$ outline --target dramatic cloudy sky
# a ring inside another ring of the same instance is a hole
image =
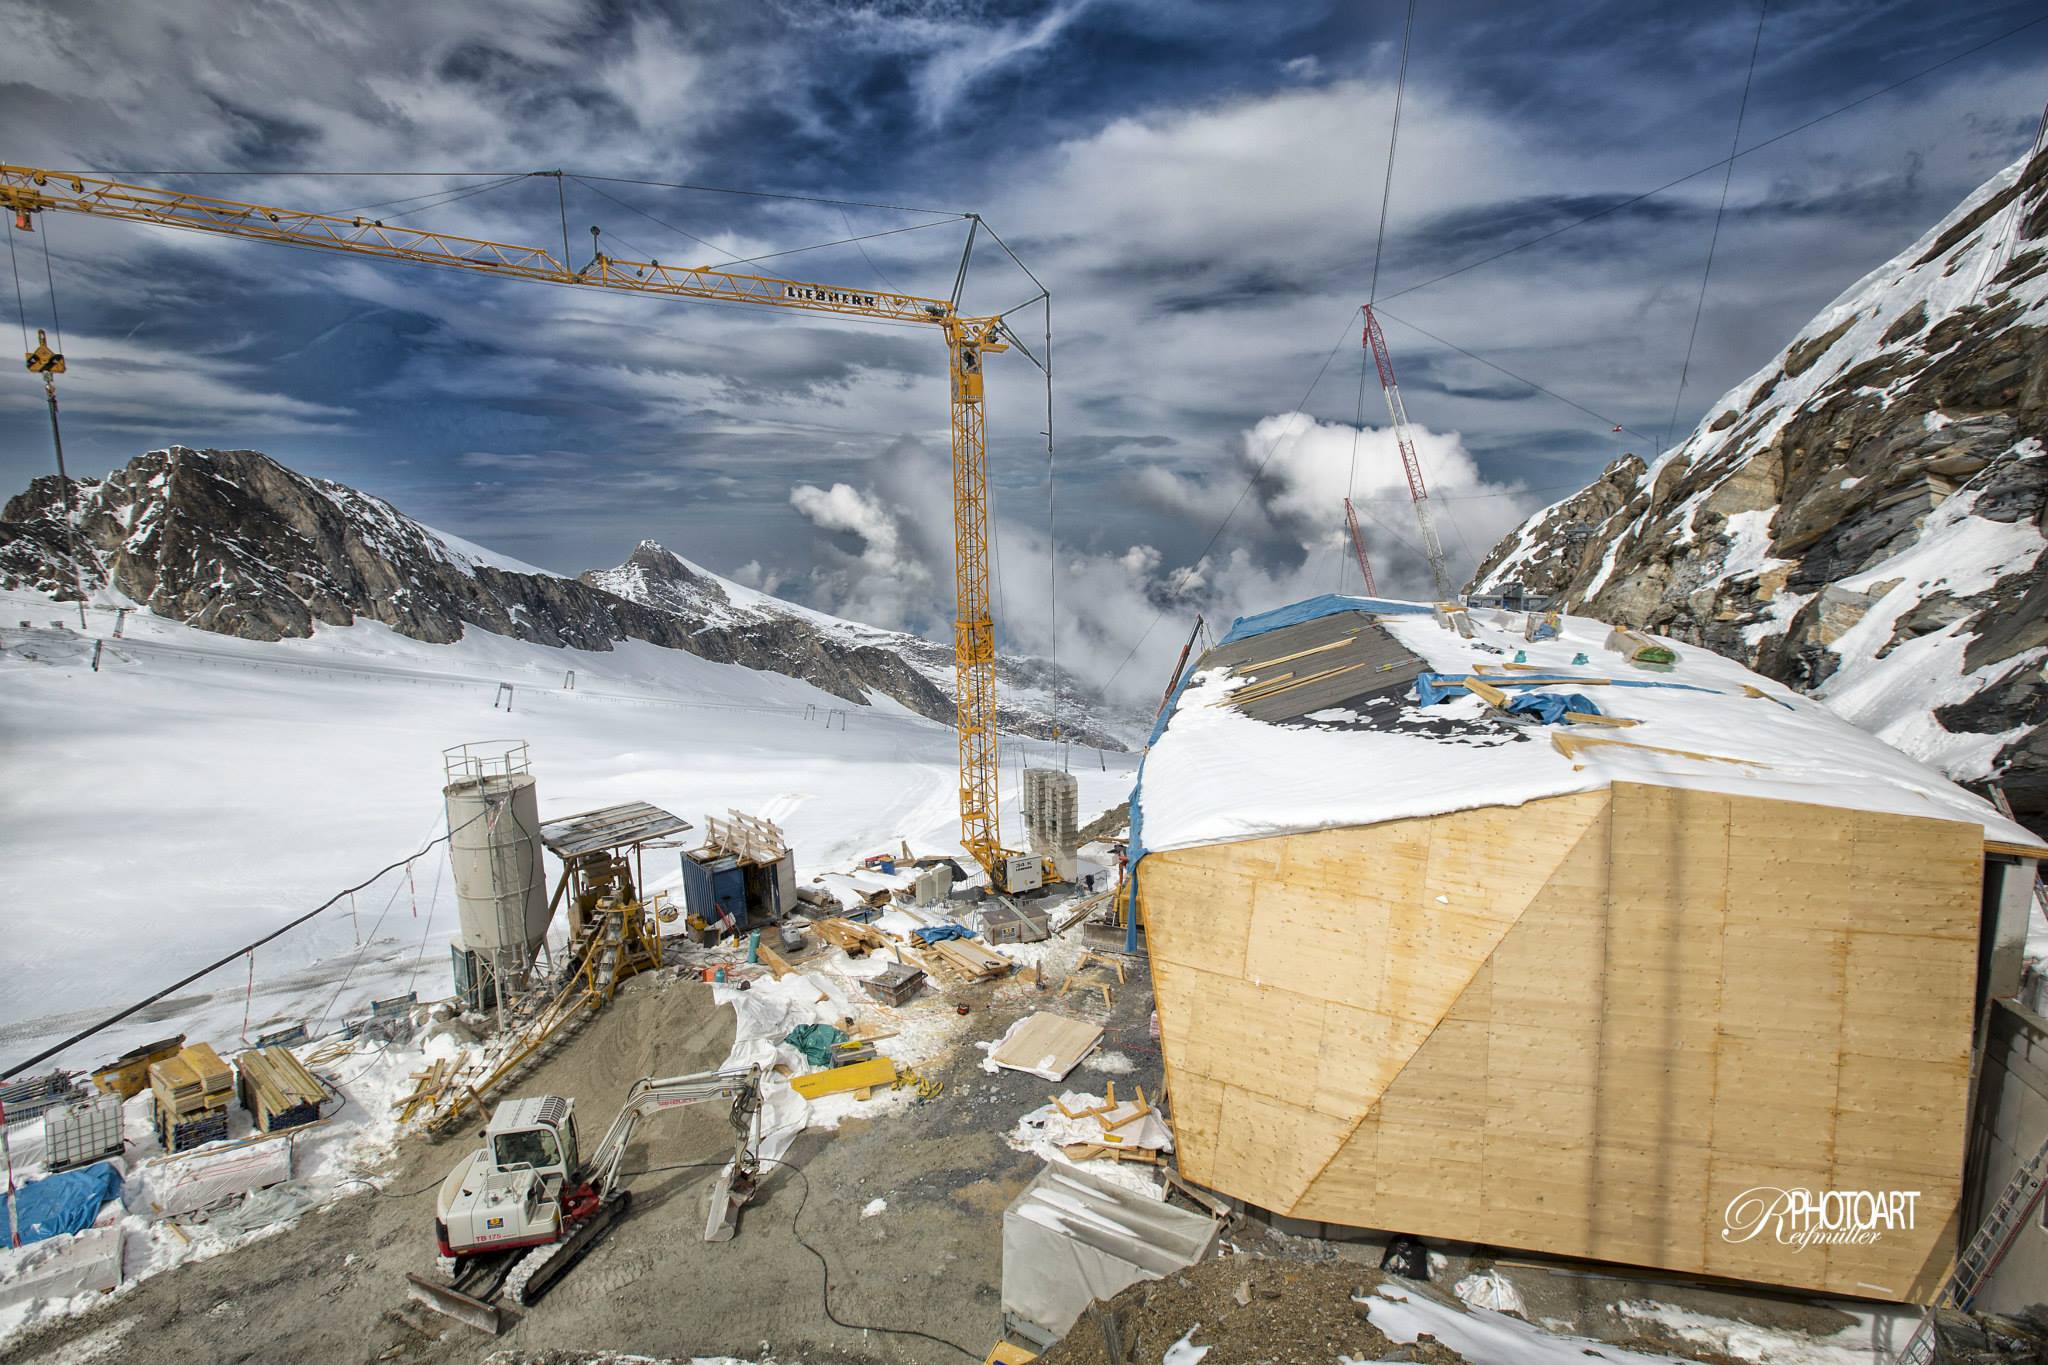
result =
[[[561,250],[560,182],[578,265],[595,223],[614,254],[710,265],[898,227],[915,230],[760,262],[757,269],[831,283],[949,293],[964,233],[961,211],[980,212],[1052,291],[1058,491],[1049,520],[1041,375],[1016,354],[991,361],[989,422],[1000,541],[1001,625],[1011,641],[1106,680],[1128,695],[1152,691],[1197,609],[1217,619],[1347,583],[1339,498],[1358,498],[1384,589],[1424,591],[1417,539],[1376,388],[1363,393],[1355,309],[1370,289],[1404,3],[914,0],[862,4],[222,3],[8,3],[0,67],[1,158],[299,207],[338,209]],[[2030,142],[2048,86],[2048,24],[2039,3],[1773,0],[1742,133],[1738,157],[1688,383],[1678,382],[1759,11],[1749,3],[1436,3],[1418,7],[1378,290],[1456,575],[1524,513],[1582,482],[1625,448],[1648,454],[1774,353],[1834,293],[1900,249]],[[945,386],[934,334],[723,306],[607,296],[49,215],[13,245],[32,327],[48,318],[47,247],[72,371],[63,382],[72,469],[96,474],[163,443],[247,447],[389,497],[419,518],[557,571],[614,564],[643,536],[807,604],[944,637],[951,599]],[[37,387],[23,376],[0,393],[0,481],[11,491],[52,463]],[[966,289],[969,307],[1008,309],[1036,291],[984,238]],[[1705,167],[1682,184],[1486,265],[1438,277]],[[1946,58],[1953,64],[1779,141],[1768,140]],[[680,182],[862,201],[858,206],[623,183]],[[1453,344],[1552,390],[1587,412],[1460,353]],[[307,170],[434,173],[335,177],[264,175]],[[557,167],[580,179],[497,179]]]

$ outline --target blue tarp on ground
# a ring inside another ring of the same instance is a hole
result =
[[[911,930],[910,936],[913,941],[921,945],[953,939],[971,939],[977,937],[974,931],[961,925],[951,922]]]
[[[101,1162],[91,1166],[45,1177],[19,1187],[15,1212],[23,1245],[58,1235],[76,1233],[91,1226],[105,1201],[119,1196],[125,1180],[110,1163]],[[0,1214],[4,1214],[5,1194],[0,1192]]]

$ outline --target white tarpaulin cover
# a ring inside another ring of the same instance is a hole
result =
[[[1134,1282],[1161,1278],[1198,1262],[1214,1248],[1218,1225],[1210,1218],[1188,1212],[1065,1166],[1047,1165],[1006,1210],[1003,1225],[1003,1305],[1006,1330],[1045,1347],[1063,1336],[1092,1300],[1107,1299]]]

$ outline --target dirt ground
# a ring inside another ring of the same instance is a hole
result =
[[[946,1079],[946,1092],[930,1102],[845,1120],[836,1132],[806,1132],[767,1177],[730,1244],[701,1242],[706,1191],[731,1142],[723,1106],[707,1105],[644,1125],[627,1159],[633,1211],[542,1300],[495,1340],[407,1302],[403,1274],[432,1272],[434,1186],[463,1150],[463,1140],[404,1142],[383,1194],[345,1197],[252,1246],[143,1280],[92,1312],[29,1332],[0,1353],[0,1365],[105,1359],[144,1365],[204,1362],[476,1362],[499,1350],[525,1357],[613,1350],[657,1357],[717,1356],[851,1363],[980,1361],[1000,1333],[1001,1212],[1039,1166],[1002,1140],[1021,1114],[1046,1102],[1047,1082],[1017,1073],[984,1074],[972,1040],[995,1038],[1016,1018],[1052,1003],[1050,995],[1018,977],[941,996],[925,995],[925,1009],[970,1005],[956,1050],[919,1071]],[[710,987],[665,970],[628,981],[612,1006],[515,1089],[575,1097],[586,1132],[601,1132],[634,1078],[715,1068],[732,1044],[732,1012],[712,1006]],[[1130,1079],[1158,1092],[1160,1056],[1147,1031],[1151,995],[1136,976],[1108,1012],[1071,994],[1057,1008],[1105,1023],[1104,1048],[1123,1052],[1137,1067]],[[919,1329],[938,1341],[837,1325],[823,1308],[821,1265],[792,1232],[819,1248],[830,1267],[830,1309],[842,1322]],[[860,1210],[877,1196],[888,1200],[885,1214],[863,1219]],[[1069,1085],[1100,1085],[1101,1076],[1077,1070]]]
[[[1040,1007],[1095,1020],[1135,1069],[1117,1082],[1162,1091],[1159,1046],[1149,1037],[1150,988],[1139,971],[1108,1006],[1078,992],[1057,999],[1058,971],[1041,991],[1026,974],[923,999],[914,1009],[947,1012],[967,1002],[954,1050],[918,1069],[947,1083],[938,1099],[847,1118],[836,1131],[807,1131],[767,1178],[730,1244],[701,1242],[705,1194],[730,1142],[723,1106],[707,1105],[645,1125],[627,1160],[633,1211],[533,1310],[507,1309],[508,1330],[494,1340],[406,1301],[403,1274],[432,1271],[433,1188],[472,1138],[402,1143],[383,1193],[347,1196],[254,1245],[135,1284],[90,1313],[29,1332],[0,1352],[0,1365],[191,1362],[584,1362],[620,1353],[665,1360],[718,1355],[830,1365],[980,1361],[1000,1334],[1001,1212],[1039,1169],[1036,1156],[1011,1150],[1003,1135],[1058,1087],[1016,1072],[985,1073],[976,1047]],[[1131,1360],[1155,1360],[1196,1321],[1208,1365],[1377,1358],[1449,1365],[1460,1358],[1436,1343],[1390,1344],[1350,1296],[1378,1282],[1381,1243],[1286,1236],[1258,1222],[1234,1216],[1222,1237],[1233,1254],[1118,1296],[1116,1318]],[[1472,1269],[1497,1269],[1520,1293],[1530,1317],[1552,1330],[1719,1365],[1730,1360],[1617,1310],[1627,1300],[1654,1300],[1717,1318],[1827,1337],[1853,1324],[1842,1312],[1796,1299],[1600,1274],[1585,1266],[1461,1253],[1442,1247],[1428,1292],[1454,1304],[1447,1287]],[[576,1097],[585,1133],[601,1132],[633,1079],[714,1068],[730,1050],[734,1022],[703,983],[667,970],[627,982],[613,1005],[513,1089]],[[1046,1358],[1048,1365],[1095,1365],[1106,1358],[1100,1326],[1086,1317]],[[1099,1089],[1103,1075],[1077,1069],[1065,1088]],[[879,1196],[887,1211],[864,1219],[861,1209]],[[819,1256],[830,1269],[829,1310]]]

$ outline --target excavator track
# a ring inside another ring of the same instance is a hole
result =
[[[503,1296],[513,1303],[524,1307],[533,1305],[606,1234],[611,1226],[631,1205],[631,1191],[622,1191],[572,1228],[563,1239],[551,1245],[538,1248],[519,1260],[504,1281]]]

